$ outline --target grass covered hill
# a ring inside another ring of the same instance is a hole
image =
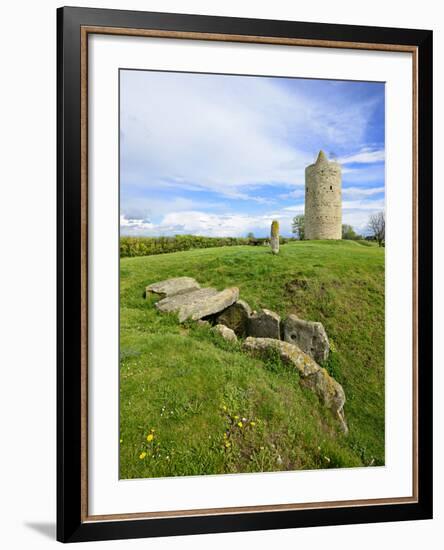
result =
[[[279,255],[273,256],[268,247],[240,246],[202,249],[152,256],[121,259],[120,317],[120,478],[130,478],[383,465],[384,461],[384,249],[348,241],[303,241],[283,245]],[[240,343],[227,343],[204,326],[193,323],[180,325],[174,314],[161,314],[153,307],[157,297],[144,298],[145,286],[156,281],[179,276],[193,276],[201,285],[221,289],[237,285],[241,297],[255,309],[266,307],[284,316],[293,313],[304,319],[323,322],[330,339],[332,351],[325,367],[342,385],[346,394],[345,412],[350,434],[344,437],[330,413],[311,392],[300,387],[297,373],[272,356],[264,361],[240,352]]]

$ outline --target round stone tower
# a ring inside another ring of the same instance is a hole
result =
[[[309,240],[334,239],[342,239],[342,208],[341,185],[341,168],[339,163],[328,161],[323,151],[321,150],[315,163],[306,167],[305,172],[305,239]]]

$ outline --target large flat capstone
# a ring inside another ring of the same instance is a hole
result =
[[[277,351],[282,361],[295,367],[300,375],[300,384],[314,392],[319,398],[334,414],[340,422],[342,430],[347,433],[348,429],[344,414],[345,394],[341,385],[333,378],[328,373],[325,368],[321,368],[310,356],[300,349],[297,345],[271,338],[260,338],[248,337],[243,344],[243,349],[255,355],[264,357],[270,349]]]
[[[204,288],[188,292],[167,297],[156,303],[156,307],[159,311],[166,312],[177,312],[180,323],[186,320],[197,320],[221,312],[235,302],[239,296],[239,289],[235,287],[224,290],[220,292],[212,288]]]
[[[151,284],[146,287],[146,298],[152,293],[161,294],[167,296],[172,296],[189,292],[193,290],[200,289],[200,285],[194,278],[188,277],[179,277],[175,278],[172,278]]]
[[[329,341],[325,330],[321,322],[313,322],[300,319],[296,316],[291,314],[282,322],[283,334],[283,338],[285,341],[296,345],[313,358],[316,362],[321,363],[328,359],[329,351]]]

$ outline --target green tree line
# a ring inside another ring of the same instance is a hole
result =
[[[246,238],[242,237],[210,237],[191,235],[179,235],[166,237],[132,237],[124,236],[120,238],[120,257],[130,257],[154,255],[195,249],[228,246],[250,245],[255,246],[265,245],[269,243],[269,239],[265,238],[255,238],[253,234],[249,234]],[[280,244],[285,244],[289,239],[280,236]]]

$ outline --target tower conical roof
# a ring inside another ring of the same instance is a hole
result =
[[[316,161],[316,164],[328,162],[328,160],[323,150],[320,150]]]

